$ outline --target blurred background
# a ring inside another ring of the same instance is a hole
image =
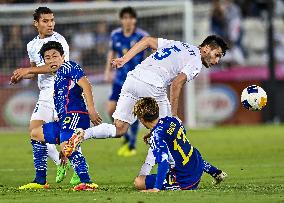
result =
[[[153,36],[188,42],[198,46],[208,34],[217,34],[225,38],[231,48],[220,64],[209,70],[204,68],[199,76],[184,89],[184,94],[181,102],[180,117],[191,127],[199,127],[221,125],[233,125],[267,123],[279,123],[284,121],[284,0],[235,0],[216,0],[170,1],[116,1],[56,0],[37,1],[25,0],[0,0],[0,96],[0,128],[16,128],[27,127],[39,92],[36,81],[25,80],[14,86],[9,86],[9,80],[13,71],[18,67],[29,67],[29,60],[25,45],[38,34],[32,25],[33,20],[32,15],[34,10],[40,6],[46,6],[54,10],[56,25],[54,30],[65,37],[70,47],[70,59],[75,61],[82,65],[94,87],[95,98],[99,111],[104,117],[104,121],[110,121],[105,110],[105,105],[111,90],[111,85],[104,81],[104,71],[109,44],[110,32],[115,28],[120,26],[118,12],[122,7],[131,6],[138,10],[138,26],[147,31]],[[245,87],[253,84],[262,86],[268,94],[268,105],[260,112],[249,112],[242,107],[240,101],[240,94]]]

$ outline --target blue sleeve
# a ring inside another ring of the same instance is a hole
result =
[[[79,65],[75,63],[72,67],[69,74],[70,74],[71,79],[76,83],[84,76],[85,76],[85,74],[83,70],[80,66],[81,65]]]
[[[155,186],[155,188],[160,189],[161,189],[167,173],[169,168],[169,156],[168,147],[166,143],[162,138],[164,131],[162,127],[158,127],[152,132],[152,136],[150,141],[151,147],[152,150],[155,158],[155,162],[158,163],[158,168],[156,181]]]
[[[154,187],[155,188],[161,190],[163,185],[163,183],[166,178],[167,173],[169,169],[169,163],[165,160],[161,162],[158,165],[156,180]]]

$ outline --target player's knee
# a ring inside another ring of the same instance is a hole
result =
[[[30,135],[31,139],[38,141],[42,141],[41,136],[42,138],[41,134],[41,130],[38,126],[38,128],[34,128],[30,131]]]
[[[134,181],[134,187],[138,190],[142,190],[146,189],[145,184],[145,177],[143,176],[137,176]]]

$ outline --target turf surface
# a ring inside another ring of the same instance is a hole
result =
[[[132,182],[144,160],[146,153],[146,146],[142,143],[140,134],[138,145],[138,153],[135,157],[127,158],[118,157],[116,153],[122,141],[121,139],[103,140],[90,140],[84,143],[82,148],[90,168],[90,173],[100,188],[94,192],[73,192],[68,182],[73,172],[69,171],[66,179],[60,184],[55,183],[56,167],[50,160],[48,166],[48,179],[51,189],[40,191],[17,191],[18,186],[27,183],[33,179],[34,173],[31,146],[26,132],[18,133],[0,132],[0,202],[118,202],[161,202],[165,203],[172,202],[284,202],[284,126],[223,127],[191,131],[188,137],[192,144],[198,148],[205,159],[228,173],[228,179],[215,188],[211,184],[211,177],[205,174],[198,190],[194,191],[179,191],[163,192],[155,194],[148,194],[137,192],[133,187]]]

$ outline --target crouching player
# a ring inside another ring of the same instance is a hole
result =
[[[33,150],[34,164],[36,171],[36,176],[33,182],[22,186],[18,189],[34,189],[47,188],[49,187],[46,181],[47,169],[47,148],[45,143],[56,144],[60,144],[62,151],[65,144],[73,134],[75,129],[78,128],[86,129],[90,127],[90,119],[95,126],[101,123],[101,118],[95,109],[92,92],[92,88],[81,67],[74,62],[70,61],[64,62],[64,53],[62,45],[58,42],[50,41],[43,45],[40,51],[41,56],[44,58],[45,64],[51,65],[57,71],[55,76],[54,91],[54,100],[55,108],[58,113],[59,122],[46,123],[39,127],[32,130],[31,135],[31,142]],[[68,158],[74,169],[80,178],[81,184],[74,187],[74,190],[93,190],[97,188],[97,185],[91,182],[85,158],[79,151],[74,151]],[[87,109],[82,94],[83,92],[87,104],[88,110]]]
[[[176,117],[169,117],[159,118],[159,107],[154,98],[146,97],[145,98],[138,100],[134,107],[134,114],[145,127],[151,130],[150,142],[149,143],[154,155],[156,164],[158,163],[157,174],[149,175],[141,175],[135,178],[134,184],[137,189],[150,192],[157,192],[161,190],[189,190],[196,189],[200,181],[206,162],[204,162],[198,150],[191,145],[186,137],[186,131],[180,120]],[[174,164],[170,166],[169,161],[171,160]]]

